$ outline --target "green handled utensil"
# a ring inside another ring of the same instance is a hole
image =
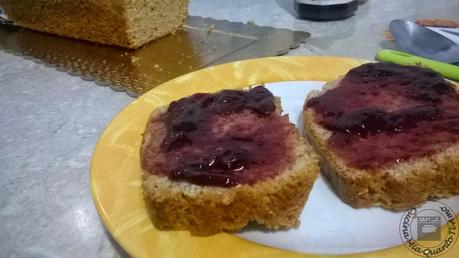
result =
[[[459,66],[452,65],[447,63],[437,61],[413,55],[404,52],[391,50],[381,50],[376,54],[376,59],[380,61],[391,62],[396,63],[402,65],[415,65],[429,68],[441,74],[446,78],[456,81],[459,81]]]

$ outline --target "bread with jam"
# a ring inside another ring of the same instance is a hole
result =
[[[299,217],[314,182],[318,174],[318,157],[298,132],[295,126],[289,122],[287,115],[281,115],[280,106],[277,100],[266,88],[259,86],[245,91],[235,90],[225,90],[215,93],[198,93],[173,102],[168,106],[155,110],[151,115],[145,131],[140,153],[143,172],[143,188],[146,203],[154,225],[160,230],[188,230],[194,235],[209,235],[224,231],[238,231],[250,222],[262,224],[271,229],[296,227],[299,223]]]
[[[343,77],[326,85],[321,91],[311,92],[304,105],[304,126],[305,136],[320,156],[320,164],[323,173],[342,200],[357,208],[376,206],[399,210],[420,204],[430,198],[447,197],[459,193],[459,95],[456,85],[444,79],[437,73],[429,69],[412,66],[404,66],[388,63],[368,63],[351,70]]]

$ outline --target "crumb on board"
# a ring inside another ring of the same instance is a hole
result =
[[[390,31],[388,30],[386,30],[382,33],[384,34],[384,38],[389,41],[390,41],[394,40],[394,38]]]
[[[131,62],[134,63],[138,62],[140,59],[140,58],[136,56],[132,56],[131,58]]]

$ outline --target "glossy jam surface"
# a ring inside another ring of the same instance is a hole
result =
[[[339,86],[327,91],[324,95],[308,100],[307,107],[314,109],[317,121],[333,133],[328,143],[349,165],[364,169],[374,169],[389,166],[414,157],[420,157],[438,152],[457,142],[459,138],[459,95],[451,84],[443,79],[440,75],[428,69],[416,67],[410,67],[384,63],[370,63],[353,69],[344,77]]]
[[[256,87],[248,91],[225,90],[215,94],[196,94],[172,103],[165,114],[153,123],[164,136],[162,141],[157,147],[147,146],[142,164],[145,169],[168,177],[173,180],[184,181],[199,185],[229,187],[241,184],[252,184],[262,179],[274,177],[288,165],[292,159],[288,145],[289,134],[294,133],[294,127],[288,122],[288,118],[278,115],[275,111],[274,97],[265,87]]]

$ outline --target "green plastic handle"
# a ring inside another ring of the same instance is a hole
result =
[[[437,61],[413,55],[404,52],[391,50],[382,50],[377,53],[376,58],[377,60],[396,63],[402,65],[415,65],[429,68],[439,73],[444,76],[444,77],[455,81],[459,81],[459,66],[452,65],[447,63]]]

